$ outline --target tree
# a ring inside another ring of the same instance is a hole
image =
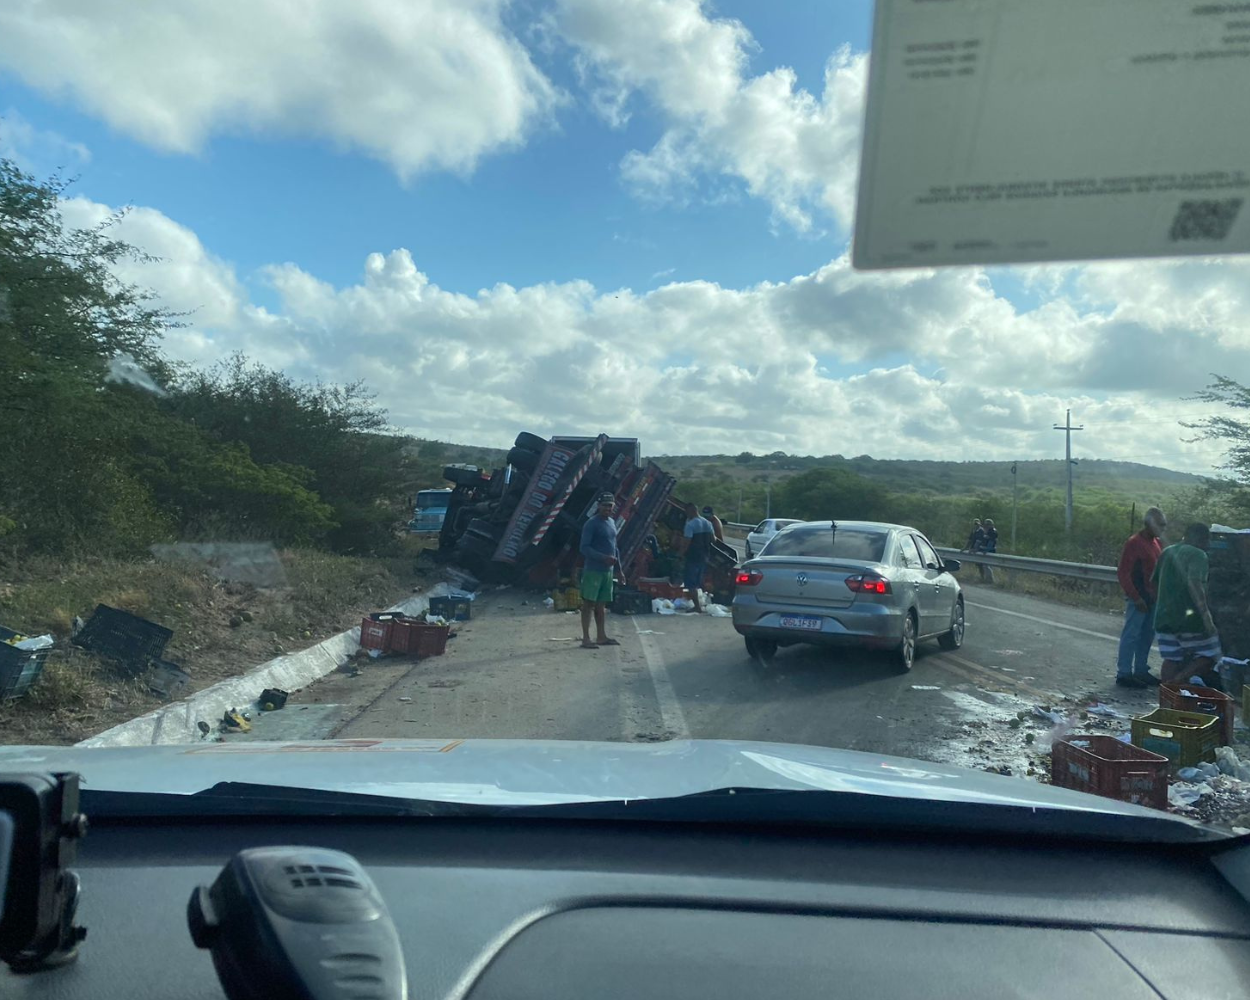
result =
[[[743,465],[748,465],[756,458],[750,451],[742,451],[735,459],[736,464]]]
[[[810,520],[880,520],[889,516],[889,495],[882,487],[860,475],[841,468],[816,468],[791,477],[780,484],[777,491],[779,502],[774,501],[775,509],[785,512],[786,516]]]
[[[1222,469],[1230,475],[1211,484],[1212,492],[1221,493],[1224,506],[1250,517],[1250,421],[1236,414],[1250,411],[1250,388],[1226,376],[1214,375],[1215,381],[1190,399],[1227,406],[1235,413],[1209,417],[1193,423],[1184,423],[1186,427],[1200,431],[1195,440],[1213,440],[1229,443]]]

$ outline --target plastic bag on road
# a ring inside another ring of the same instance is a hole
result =
[[[1209,785],[1196,785],[1177,782],[1168,787],[1168,801],[1171,806],[1190,806],[1197,802],[1203,795],[1214,793]]]
[[[1250,767],[1241,761],[1231,747],[1223,746],[1215,748],[1216,762],[1220,773],[1234,777],[1242,781],[1250,781]]]
[[[1036,717],[1050,721],[1053,725],[1057,726],[1066,725],[1068,721],[1066,717],[1060,712],[1048,710],[1039,706],[1034,706],[1031,713]]]
[[[710,617],[724,618],[732,617],[732,612],[726,606],[715,604],[706,605],[705,611]]]
[[[1086,712],[1091,715],[1099,716],[1109,718],[1123,718],[1122,714],[1110,706],[1103,703],[1098,703],[1087,708]]]
[[[1209,762],[1200,762],[1197,766],[1180,768],[1177,772],[1177,778],[1185,782],[1202,783],[1218,776],[1221,772],[1217,766]]]
[[[677,613],[673,601],[665,599],[657,598],[652,600],[652,607],[653,613],[663,615],[673,615]]]

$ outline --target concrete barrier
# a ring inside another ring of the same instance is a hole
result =
[[[117,747],[198,743],[201,739],[198,723],[202,720],[215,727],[227,709],[251,706],[265,688],[299,689],[328,674],[345,663],[359,648],[360,630],[358,626],[304,649],[272,659],[239,676],[221,681],[180,700],[118,725],[76,744],[80,747]],[[428,596],[438,596],[437,588],[426,595],[412,598],[386,610],[415,615],[428,609]]]

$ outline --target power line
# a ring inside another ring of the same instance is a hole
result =
[[[1065,431],[1066,452],[1067,488],[1065,512],[1065,532],[1070,535],[1073,521],[1073,460],[1071,456],[1071,432],[1085,429],[1083,425],[1075,426],[1071,425],[1071,412],[1068,408],[1065,425],[1054,424],[1054,429]]]

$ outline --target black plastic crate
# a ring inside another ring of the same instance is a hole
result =
[[[152,660],[162,660],[165,648],[173,635],[172,630],[127,612],[100,604],[72,641],[80,647],[118,661],[133,675],[143,671]]]
[[[32,651],[19,649],[8,644],[7,640],[22,634],[0,626],[0,701],[21,698],[40,675],[49,652],[49,648]]]
[[[466,598],[447,596],[429,598],[429,615],[445,618],[445,620],[466,621],[470,620],[471,616],[472,601]]]
[[[648,614],[652,613],[652,595],[639,590],[622,588],[617,590],[610,605],[612,613],[620,615]]]

